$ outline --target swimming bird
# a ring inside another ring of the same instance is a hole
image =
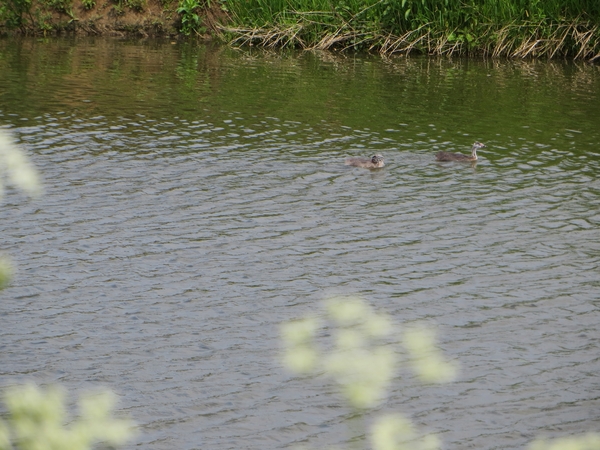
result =
[[[370,159],[357,157],[351,157],[346,159],[345,164],[346,165],[357,167],[367,168],[372,169],[385,167],[383,155],[377,154],[371,157]]]
[[[483,143],[476,141],[473,145],[471,151],[471,156],[466,155],[457,153],[441,152],[436,153],[436,161],[476,161],[478,158],[476,152],[479,149],[486,147]]]

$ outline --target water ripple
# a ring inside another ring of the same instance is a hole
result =
[[[598,414],[598,297],[600,198],[597,153],[499,135],[476,165],[435,163],[432,155],[439,150],[457,150],[472,138],[448,139],[432,127],[409,139],[399,131],[376,132],[328,123],[314,124],[234,113],[204,120],[93,117],[85,121],[76,114],[41,115],[14,129],[44,174],[47,195],[29,204],[12,192],[6,198],[2,227],[4,245],[20,269],[14,284],[3,292],[1,320],[3,377],[61,382],[76,390],[106,383],[122,395],[122,407],[142,425],[137,444],[148,448],[281,448],[306,441],[315,447],[345,443],[352,414],[338,404],[331,385],[319,378],[306,381],[286,374],[277,361],[277,323],[310,312],[325,295],[337,292],[360,293],[402,324],[425,319],[441,326],[442,348],[463,367],[459,381],[445,386],[424,386],[404,371],[382,410],[402,410],[425,428],[437,433],[451,448],[521,448],[535,436],[577,433],[596,427]],[[384,152],[387,167],[375,172],[343,166],[345,156]]]

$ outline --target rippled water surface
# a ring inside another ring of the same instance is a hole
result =
[[[522,449],[537,435],[556,437],[598,430],[600,414],[599,348],[600,294],[600,67],[556,62],[381,58],[319,54],[270,53],[166,42],[0,40],[0,125],[10,130],[44,175],[45,196],[32,202],[9,189],[3,200],[0,225],[2,251],[9,254],[19,270],[11,286],[0,293],[0,384],[32,379],[43,384],[59,382],[75,392],[105,385],[120,394],[120,411],[133,417],[142,428],[133,445],[145,449],[261,449],[348,443],[352,418],[325,378],[300,379],[287,373],[278,361],[278,323],[315,311],[326,296],[338,293],[359,293],[379,311],[391,314],[399,326],[421,320],[438,325],[442,350],[463,368],[457,382],[424,388],[407,370],[400,373],[386,403],[366,419],[391,411],[406,412],[421,429],[438,434],[447,449]],[[487,143],[477,164],[435,163],[433,156],[438,150],[467,152],[475,139]],[[343,166],[345,157],[377,154],[385,155],[386,168],[374,171]]]

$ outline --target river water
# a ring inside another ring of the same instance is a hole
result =
[[[1,251],[10,255],[18,271],[11,286],[0,293],[0,385],[32,380],[42,384],[59,383],[75,393],[104,385],[120,395],[119,414],[131,416],[140,426],[139,436],[125,448],[164,449],[281,449],[300,443],[316,448],[349,444],[352,415],[324,377],[299,378],[287,372],[279,361],[279,323],[317,311],[323,300],[334,294],[359,294],[378,311],[390,314],[399,329],[418,320],[437,325],[442,352],[462,367],[456,382],[425,387],[407,370],[401,370],[385,403],[365,416],[368,423],[385,412],[403,412],[424,432],[436,433],[447,449],[522,449],[537,436],[558,437],[598,430],[600,415],[600,269],[600,66],[564,62],[406,58],[244,50],[179,42],[66,39],[0,40],[0,125],[10,130],[43,174],[46,194],[33,202],[9,189],[1,202]],[[477,164],[435,163],[433,154],[441,150],[467,153],[475,139],[486,143]],[[345,157],[383,153],[387,166],[375,171],[344,166]]]

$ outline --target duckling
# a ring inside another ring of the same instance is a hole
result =
[[[385,167],[383,155],[377,154],[368,159],[367,158],[351,157],[346,159],[345,164],[346,165],[357,167],[367,168],[372,169]]]
[[[445,152],[438,152],[436,155],[436,161],[476,161],[478,158],[476,152],[479,149],[487,147],[482,143],[476,141],[473,145],[471,151],[471,156],[466,155],[462,154]]]

